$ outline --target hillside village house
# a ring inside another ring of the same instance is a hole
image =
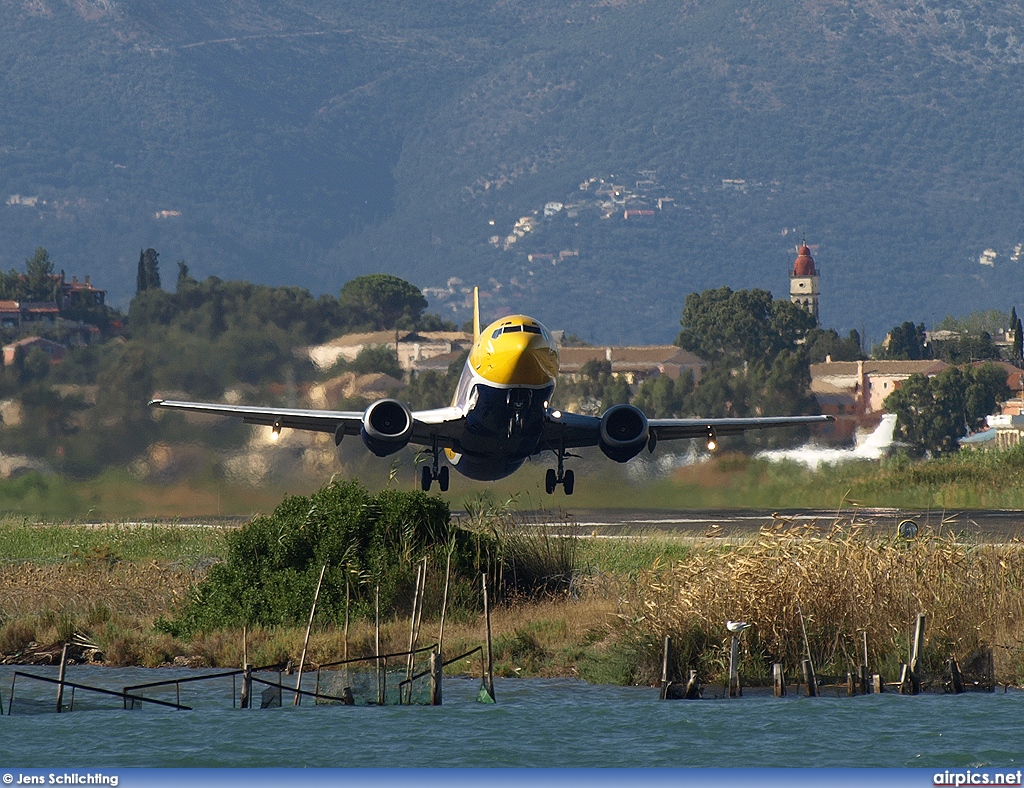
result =
[[[612,346],[590,347],[563,347],[559,349],[560,371],[561,375],[571,380],[578,378],[584,365],[592,361],[607,361],[611,363],[611,374],[624,378],[631,386],[649,378],[665,375],[676,380],[683,371],[690,370],[693,374],[694,380],[698,381],[708,363],[691,352],[674,345],[662,346],[617,347]]]
[[[380,331],[345,335],[325,343],[305,349],[305,353],[313,364],[320,370],[328,370],[340,361],[352,362],[363,349],[382,346],[397,352],[399,367],[406,371],[414,369],[419,363],[436,357],[459,353],[471,346],[473,339],[471,334],[464,332],[410,332]]]

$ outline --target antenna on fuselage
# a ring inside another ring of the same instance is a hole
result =
[[[473,320],[474,340],[481,334],[480,312],[479,303],[479,288],[474,286],[473,293]]]

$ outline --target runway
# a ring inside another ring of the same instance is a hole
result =
[[[900,523],[910,519],[917,527],[920,535],[931,533],[958,535],[986,542],[1001,542],[1024,538],[1024,511],[974,510],[948,511],[922,511],[885,508],[866,508],[842,510],[791,509],[775,511],[759,510],[649,510],[641,509],[601,510],[573,509],[569,507],[558,511],[545,511],[522,514],[523,519],[557,528],[575,528],[584,533],[592,533],[602,536],[622,536],[661,532],[690,537],[722,537],[751,535],[763,527],[794,529],[808,528],[823,533],[831,529],[837,522],[858,524],[880,535],[887,533],[896,534]]]

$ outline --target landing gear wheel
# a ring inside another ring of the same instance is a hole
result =
[[[430,467],[424,465],[421,472],[421,489],[425,492],[429,492],[433,479],[433,475]]]
[[[437,478],[439,486],[441,492],[447,492],[449,487],[449,469],[447,465],[440,468]]]
[[[574,472],[571,470],[566,470],[564,474],[563,482],[563,488],[566,495],[570,497],[573,493],[574,487]]]
[[[554,469],[548,469],[545,478],[545,489],[547,494],[553,494],[554,491],[557,484],[556,474]]]

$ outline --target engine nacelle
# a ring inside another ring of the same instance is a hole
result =
[[[388,456],[404,448],[411,438],[413,427],[413,417],[408,407],[403,403],[393,399],[381,399],[368,406],[364,413],[360,432],[363,442],[372,453],[380,457]]]
[[[626,462],[636,456],[647,445],[649,437],[649,426],[647,418],[642,411],[631,405],[621,404],[609,408],[602,417],[600,425],[600,439],[599,446],[603,453],[611,459],[621,463]]]

